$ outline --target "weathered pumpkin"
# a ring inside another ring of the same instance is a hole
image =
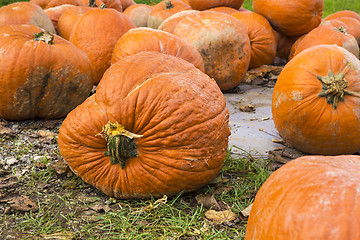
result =
[[[159,30],[150,28],[135,28],[130,30],[120,37],[116,44],[112,55],[111,62],[113,64],[121,59],[121,58],[138,53],[142,51],[154,51],[179,57],[191,63],[200,70],[204,72],[204,63],[202,57],[196,48],[191,44],[181,38],[171,34],[164,31]]]
[[[160,30],[167,31],[165,32],[173,33],[177,25],[182,19],[184,17],[187,15],[199,12],[198,10],[185,10],[174,14],[168,18],[163,21],[158,28]]]
[[[93,85],[92,74],[92,67],[89,59],[85,53],[69,42],[56,35],[52,34],[32,25],[7,25],[0,28],[0,50],[1,54],[0,63],[0,117],[7,120],[16,121],[39,118],[46,119],[51,119],[63,117],[74,108],[85,100],[89,95]]]
[[[288,62],[280,74],[275,85],[272,100],[272,113],[275,126],[282,138],[292,146],[306,153],[328,155],[351,154],[360,150],[360,114],[360,61],[354,55],[345,49],[336,45],[319,45],[304,50]]]
[[[71,32],[75,24],[80,18],[81,16],[91,9],[91,7],[81,6],[76,7],[70,8],[63,12],[58,20],[57,25],[57,31],[60,36],[67,40],[71,39],[70,38]]]
[[[206,10],[211,8],[220,7],[228,7],[236,9],[239,9],[242,5],[244,1],[245,0],[214,0],[210,1],[198,0],[188,0],[189,4],[193,10]]]
[[[293,1],[285,0],[253,0],[252,3],[254,11],[264,16],[271,24],[275,30],[287,36],[299,36],[309,32],[320,24],[322,18],[323,8],[323,0],[291,0]]]
[[[235,18],[227,14],[211,11],[200,11],[200,12],[184,16],[175,28],[173,34],[182,38],[194,45],[203,57],[206,74],[215,79],[218,84],[223,91],[232,89],[242,82],[247,71],[250,62],[251,52],[250,41],[245,27]]]
[[[303,240],[307,239],[326,240],[353,240],[360,239],[360,174],[360,155],[341,155],[339,156],[306,156],[298,158],[287,163],[271,175],[262,186],[255,197],[247,224],[245,240]]]
[[[276,55],[277,47],[277,42],[274,31],[267,19],[261,15],[254,12],[248,11],[238,11],[230,15],[234,17],[238,20],[244,25],[247,30],[251,45],[251,57],[250,62],[249,69],[259,67],[263,65],[267,65],[272,63]]]
[[[149,15],[148,19],[147,26],[152,28],[157,29],[165,19],[169,18],[172,15],[179,12],[186,10],[190,10],[191,8],[190,6],[180,0],[164,0],[153,6],[153,9]]]
[[[322,25],[314,29],[307,34],[306,35],[297,46],[295,50],[294,55],[295,56],[305,49],[316,45],[325,44],[335,44],[346,49],[357,57],[359,57],[359,46],[356,40],[352,35],[347,33],[345,29],[341,25],[338,29],[331,26],[326,26]]]
[[[144,4],[135,4],[130,6],[123,12],[132,20],[132,22],[138,27],[147,27],[147,24],[148,18],[152,10],[152,6]]]
[[[92,8],[81,16],[76,22],[71,32],[70,41],[85,52],[89,57],[92,63],[94,70],[94,83],[97,84],[101,79],[103,74],[110,65],[112,52],[117,41],[122,35],[130,29],[136,27],[134,23],[129,18],[127,15],[114,9],[108,8],[103,9],[99,8]]]
[[[42,8],[35,4],[30,2],[17,2],[1,7],[0,10],[0,26],[22,24],[28,24],[36,26],[44,29],[53,33],[55,33],[54,27],[50,19],[46,14]]]
[[[58,142],[61,154],[74,173],[109,196],[120,198],[145,198],[176,194],[182,191],[192,191],[208,183],[216,177],[221,167],[227,151],[228,137],[230,133],[228,119],[229,115],[224,97],[215,81],[186,61],[170,55],[153,52],[140,52],[140,53],[123,58],[109,68],[106,72],[95,93],[68,115],[61,126]]]

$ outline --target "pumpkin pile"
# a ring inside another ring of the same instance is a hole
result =
[[[124,199],[157,197],[196,190],[212,181],[220,171],[228,149],[229,125],[229,114],[223,92],[230,90],[242,83],[248,70],[272,64],[281,57],[287,62],[275,84],[272,102],[272,113],[275,126],[281,136],[288,144],[305,153],[324,156],[302,158],[286,165],[272,175],[256,197],[246,234],[248,239],[324,239],[331,226],[344,221],[357,221],[358,180],[355,175],[360,159],[354,156],[325,156],[332,155],[353,154],[360,150],[360,69],[359,53],[360,33],[360,15],[350,10],[336,12],[323,19],[323,0],[252,0],[254,12],[243,8],[243,0],[165,0],[153,5],[137,4],[132,0],[31,0],[12,4],[0,8],[0,85],[0,117],[12,121],[65,118],[59,132],[59,148],[63,158],[74,173],[109,196]],[[336,187],[324,188],[334,182],[338,183],[339,195],[353,199],[344,210],[347,217],[334,218],[332,222],[326,220],[340,204],[329,195]],[[337,231],[343,238],[333,233],[330,239],[358,239],[359,233],[347,226]],[[318,213],[307,219],[298,213],[309,208]],[[315,222],[327,222],[317,233]],[[314,229],[302,235],[300,229]],[[290,203],[281,205],[288,196]],[[298,226],[298,230],[292,227],[294,221]]]

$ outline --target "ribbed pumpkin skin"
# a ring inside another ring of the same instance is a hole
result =
[[[42,31],[41,29],[31,25],[8,25],[0,28],[0,51],[2,54],[0,60],[0,117],[8,120],[17,121],[37,118],[48,119],[60,118],[64,116],[88,97],[93,85],[92,78],[92,67],[89,59],[84,52],[75,47],[74,45],[58,36],[54,35],[54,44],[50,45],[42,41],[34,41],[34,34]]]
[[[203,57],[206,74],[215,79],[222,90],[228,90],[233,88],[242,82],[247,71],[250,62],[251,52],[250,41],[245,27],[237,20],[233,17],[227,14],[211,11],[204,11],[187,15],[177,24],[173,34],[182,38],[194,45]]]
[[[162,1],[157,4],[153,6],[153,9],[149,15],[147,23],[147,26],[156,29],[160,26],[163,21],[173,15],[179,12],[187,10],[191,10],[191,7],[185,3],[180,0],[173,0],[169,1]],[[169,9],[165,4],[165,2],[171,2],[171,6]]]
[[[303,240],[307,239],[326,240],[353,240],[360,239],[360,174],[360,157],[355,155],[341,155],[339,156],[306,156],[290,161],[272,174],[261,187],[256,196],[248,219],[245,240]]]
[[[264,16],[271,24],[275,30],[287,36],[299,36],[303,34],[307,33],[319,25],[321,21],[323,9],[323,0],[295,0],[291,1],[287,0],[253,0],[252,3],[254,11]]]
[[[124,12],[133,22],[137,27],[147,27],[147,21],[151,11],[152,11],[152,6],[151,6],[144,4],[136,4],[129,6]]]
[[[122,58],[131,55],[138,53],[142,51],[154,51],[179,57],[191,63],[200,70],[204,72],[204,63],[202,58],[200,54],[196,48],[192,45],[184,40],[178,37],[167,32],[150,28],[135,28],[131,29],[120,38],[115,45],[111,60],[112,64],[118,61]]]
[[[206,10],[211,11],[213,11],[225,13],[230,15],[236,13],[240,11],[234,8],[228,7],[221,6],[223,7],[216,7],[208,9]]]
[[[251,44],[251,57],[250,62],[249,69],[258,67],[272,63],[276,55],[277,46],[277,42],[274,31],[271,26],[267,19],[261,15],[254,12],[248,11],[239,11],[231,15],[241,22],[246,28],[248,33]]]
[[[68,40],[70,39],[71,32],[75,24],[80,18],[81,16],[91,9],[91,7],[81,6],[77,6],[79,7],[74,6],[74,7],[67,10],[62,14],[58,20],[58,24],[57,29],[58,34],[65,39]]]
[[[213,80],[185,60],[172,56],[155,52],[141,52],[122,59],[110,67],[99,84],[96,93],[90,97],[67,116],[60,129],[59,140],[59,148],[64,159],[73,171],[85,181],[99,189],[108,195],[118,198],[147,198],[151,196],[174,195],[184,190],[191,191],[208,183],[216,177],[221,167],[227,151],[228,137],[230,133],[228,122],[229,115],[223,94]],[[103,155],[107,148],[107,144],[104,138],[98,135],[108,121],[113,122],[117,121],[124,126],[127,131],[144,136],[135,140],[139,156],[127,160],[123,170],[119,164],[110,164],[110,157]]]
[[[340,17],[336,19],[344,23],[348,28],[348,33],[354,36],[360,46],[360,20],[358,20],[352,17]]]
[[[301,41],[296,48],[294,55],[295,56],[304,50],[310,47],[322,44],[335,44],[346,49],[352,53],[357,57],[359,57],[359,47],[356,40],[353,35],[346,33],[348,32],[343,32],[331,26],[326,26],[322,25],[314,29],[307,34]]]
[[[117,40],[126,32],[130,29],[136,27],[134,23],[124,14],[114,9],[105,8],[107,9],[94,8],[84,13],[76,23],[71,32],[70,38],[70,42],[84,51],[89,57],[93,65],[94,71],[94,83],[98,84],[107,68],[110,66],[112,53]]]
[[[27,2],[17,2],[1,7],[0,10],[0,26],[20,24],[28,24],[43,28],[48,31],[55,33],[54,27],[50,19],[46,14],[42,8],[37,5],[33,3]]]
[[[123,9],[122,4],[120,0],[95,0],[95,6],[93,7],[99,7],[103,4],[105,4],[106,8],[111,8],[116,10],[120,12],[123,12]],[[89,6],[91,5],[90,0],[82,0],[85,6]]]
[[[360,149],[360,140],[359,136],[360,132],[360,99],[358,96],[345,94],[344,100],[338,102],[336,110],[333,104],[327,102],[326,97],[319,96],[324,86],[317,76],[324,77],[328,76],[330,71],[336,76],[344,71],[344,78],[349,86],[345,89],[360,94],[360,62],[354,55],[343,48],[335,45],[319,45],[304,50],[287,63],[279,76],[275,85],[272,100],[272,113],[275,126],[282,138],[292,146],[306,153],[327,155],[350,154],[354,153]]]
[[[216,7],[229,7],[237,9],[239,9],[242,5],[244,1],[245,0],[213,0],[209,1],[199,0],[188,0],[189,4],[193,10],[204,10]]]
[[[199,12],[198,10],[185,10],[174,14],[168,18],[164,20],[158,28],[160,30],[161,30],[165,31],[169,33],[173,33],[178,23],[187,15]]]
[[[352,17],[358,20],[359,22],[360,20],[360,15],[357,13],[353,11],[349,10],[343,10],[341,11],[336,12],[332,14],[331,14],[324,18],[324,20],[329,20],[336,19],[340,17]]]

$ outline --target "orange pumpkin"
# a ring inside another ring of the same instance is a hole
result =
[[[354,36],[360,46],[360,21],[354,18],[350,17],[340,17],[336,20],[343,22],[348,28],[348,33]]]
[[[75,24],[80,18],[81,16],[91,9],[90,7],[80,6],[76,7],[70,8],[63,12],[58,20],[57,25],[57,31],[60,36],[67,40],[71,39],[70,38],[71,32]]]
[[[157,29],[163,21],[172,15],[178,12],[191,9],[190,6],[180,0],[164,0],[153,6],[153,9],[148,18],[147,26],[153,28]]]
[[[206,74],[215,79],[218,84],[223,91],[232,89],[242,82],[247,71],[250,62],[251,52],[250,41],[245,27],[237,20],[233,17],[227,14],[211,11],[200,11],[200,12],[184,16],[182,20],[177,25],[173,34],[182,38],[194,45],[203,57]]]
[[[224,97],[215,81],[186,61],[170,55],[153,52],[141,52],[119,60],[107,70],[95,93],[68,115],[61,126],[58,142],[61,154],[74,173],[106,194],[118,198],[145,198],[176,194],[182,191],[188,192],[205,185],[217,176],[226,155],[230,132],[228,120],[229,115]]]
[[[216,7],[208,9],[206,10],[211,11],[215,11],[225,13],[231,15],[231,14],[239,12],[238,10],[230,7],[226,7],[222,6],[223,7]]]
[[[338,29],[331,26],[326,26],[322,25],[314,29],[307,34],[306,35],[297,46],[293,56],[295,56],[305,49],[309,48],[309,47],[322,44],[335,44],[346,49],[352,53],[357,57],[359,57],[359,48],[358,44],[356,40],[352,35],[347,33],[345,29],[341,25]]]
[[[142,51],[154,51],[179,57],[191,63],[200,70],[204,72],[204,63],[202,58],[200,54],[196,48],[191,44],[187,42],[181,38],[171,34],[164,31],[154,29],[150,28],[135,28],[130,30],[120,37],[115,46],[112,56],[111,63],[113,64],[123,58],[127,56],[132,55],[138,53]]]
[[[271,24],[275,30],[287,36],[299,36],[309,32],[320,24],[322,18],[323,6],[323,0],[298,0],[294,1],[284,0],[253,0],[252,3],[254,11],[264,16]]]
[[[189,4],[193,10],[206,10],[211,8],[220,7],[228,7],[236,9],[239,9],[242,5],[244,1],[245,0],[214,0],[210,1],[198,0],[188,0]]]
[[[307,34],[303,34],[302,36],[298,37],[296,41],[293,44],[291,48],[290,53],[288,59],[289,60],[290,60],[295,56],[295,52],[296,52],[298,47],[300,43],[304,38]]]
[[[180,21],[181,21],[184,16],[195,13],[200,12],[197,10],[185,10],[174,14],[168,18],[163,21],[158,28],[160,30],[167,31],[165,32],[173,33],[175,28]]]
[[[7,25],[0,28],[0,50],[1,54],[0,63],[0,116],[6,120],[17,121],[39,118],[46,119],[51,119],[64,117],[69,112],[87,98],[93,86],[92,75],[92,67],[89,59],[85,53],[69,42],[54,34],[52,34],[32,25]]]
[[[306,156],[290,161],[272,174],[261,187],[255,198],[247,224],[245,240],[302,240],[306,239],[327,240],[339,240],[360,239],[360,201],[359,191],[360,187],[360,156],[354,155],[342,155],[338,156]]]
[[[70,4],[64,4],[59,6],[48,8],[44,10],[46,14],[51,20],[55,29],[56,33],[57,31],[58,21],[62,14],[67,10],[71,8],[75,8],[78,7]]]
[[[42,8],[35,4],[30,2],[17,2],[1,7],[0,10],[0,26],[20,24],[28,24],[36,26],[44,29],[53,33],[56,32],[52,23],[50,19],[46,14]]]
[[[125,10],[129,7],[136,4],[134,0],[120,0],[123,10]]]
[[[116,10],[120,12],[124,11],[123,10],[123,7],[121,1],[122,0],[82,0],[85,6],[94,7],[100,7],[103,3],[106,7],[107,8],[111,8]]]
[[[286,59],[288,59],[291,49],[293,45],[296,41],[299,38],[297,37],[289,37],[276,31],[274,31],[277,42],[277,49],[276,56]]]
[[[72,43],[84,51],[89,57],[93,65],[94,71],[94,83],[97,84],[101,79],[103,74],[110,65],[112,52],[117,41],[122,35],[130,29],[136,27],[135,25],[125,14],[114,9],[108,8],[103,9],[99,8],[92,8],[81,16],[71,31],[70,40]]]
[[[251,45],[251,57],[250,62],[249,69],[259,67],[263,65],[267,65],[272,63],[276,55],[277,46],[277,42],[274,31],[269,23],[266,18],[261,15],[254,12],[248,11],[238,11],[231,15],[241,22],[245,26],[247,30]]]
[[[357,19],[359,22],[360,20],[360,15],[357,13],[353,11],[349,10],[343,10],[341,11],[336,12],[332,14],[331,14],[324,18],[324,20],[331,20],[336,19],[340,17],[351,17]]]
[[[287,63],[279,76],[275,85],[272,100],[272,113],[275,126],[282,138],[292,146],[306,153],[328,155],[349,154],[357,152],[360,148],[360,114],[360,61],[354,55],[345,49],[336,45],[318,45],[302,51]],[[306,36],[301,42],[305,40]]]
[[[132,21],[137,27],[147,27],[147,24],[148,18],[152,10],[152,6],[151,6],[144,4],[136,4],[128,7],[124,12]]]
[[[69,4],[77,6],[84,6],[83,2],[80,0],[30,0],[30,2],[31,2],[38,5],[42,8],[45,9],[54,7],[63,5],[64,4]]]

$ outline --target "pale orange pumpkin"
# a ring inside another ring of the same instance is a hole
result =
[[[152,10],[152,6],[151,6],[144,4],[136,4],[129,6],[124,12],[133,22],[137,27],[147,27],[147,24],[148,18]]]

